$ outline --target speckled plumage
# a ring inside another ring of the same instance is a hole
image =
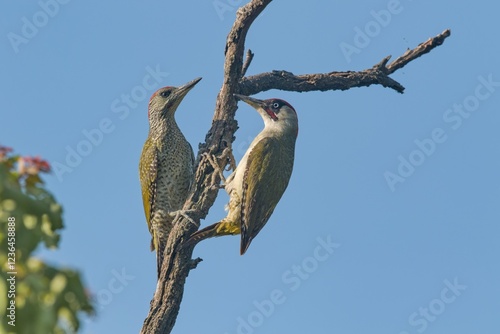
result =
[[[152,236],[151,249],[157,251],[157,269],[159,274],[162,261],[162,255],[168,235],[171,230],[175,211],[181,210],[187,198],[194,176],[194,155],[191,146],[180,130],[175,120],[175,111],[184,97],[189,91],[202,78],[198,78],[180,87],[164,87],[155,92],[149,101],[148,112],[150,130],[142,151],[139,166],[143,203],[148,228]]]
[[[268,221],[288,185],[293,169],[295,145],[298,132],[298,121],[296,113],[291,105],[280,99],[259,100],[240,95],[236,96],[253,106],[261,115],[265,124],[263,131],[258,134],[241,160],[236,169],[226,180],[225,189],[230,197],[227,216],[219,222],[198,231],[192,235],[189,242],[195,243],[207,238],[225,235],[241,234],[241,241],[240,254],[244,254],[252,241]]]

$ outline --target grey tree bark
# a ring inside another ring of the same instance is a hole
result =
[[[267,72],[247,77],[245,75],[254,54],[249,49],[244,62],[246,35],[252,23],[272,0],[252,0],[237,11],[236,19],[228,35],[226,43],[223,84],[217,97],[215,110],[211,127],[206,135],[205,141],[199,148],[195,178],[195,184],[189,197],[184,206],[184,210],[189,210],[189,215],[195,224],[182,216],[176,218],[164,252],[164,260],[154,296],[150,304],[150,310],[143,324],[141,333],[170,333],[174,327],[184,292],[184,284],[189,273],[202,259],[192,259],[194,246],[181,247],[191,234],[199,228],[200,220],[206,217],[217,196],[220,177],[209,162],[206,154],[216,157],[222,169],[230,163],[227,152],[231,147],[237,127],[235,116],[238,104],[232,94],[252,95],[272,89],[301,92],[314,91],[345,90],[355,87],[365,87],[375,84],[403,93],[405,87],[388,76],[415,59],[427,53],[444,42],[451,32],[447,30],[419,45],[414,49],[408,50],[401,56],[389,64],[390,55],[371,68],[361,71],[335,72],[297,75],[283,70]]]

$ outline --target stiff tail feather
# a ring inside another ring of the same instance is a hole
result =
[[[213,224],[198,231],[192,234],[188,240],[186,241],[185,245],[194,245],[205,239],[227,235],[235,235],[240,234],[240,229],[239,224],[225,218],[217,223]]]
[[[186,245],[195,245],[201,241],[209,238],[217,236],[217,231],[218,223],[215,223],[196,232],[192,234],[188,240],[187,239]]]
[[[158,239],[152,241],[153,245],[152,246],[156,249],[157,269],[157,278],[159,279],[160,274],[163,260],[163,254],[165,249],[166,243],[159,238],[156,238]]]
[[[249,248],[251,241],[252,243],[253,238],[246,233],[246,229],[244,228],[242,228],[241,236],[240,251],[240,255],[244,255],[247,250]]]

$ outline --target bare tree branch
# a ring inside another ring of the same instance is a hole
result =
[[[240,93],[244,95],[253,95],[265,91],[273,89],[300,92],[317,91],[340,90],[346,90],[355,87],[369,86],[375,84],[379,84],[385,87],[391,88],[402,94],[404,87],[396,81],[388,76],[383,70],[376,68],[370,69],[358,72],[335,72],[314,74],[296,75],[290,72],[284,71],[274,71],[243,78],[240,83]]]
[[[225,153],[230,152],[235,133],[238,127],[235,118],[237,103],[233,96],[234,93],[250,95],[271,89],[278,89],[301,92],[310,91],[342,90],[378,84],[403,93],[404,87],[388,75],[441,44],[450,34],[449,30],[410,50],[387,66],[390,57],[387,57],[370,69],[358,72],[333,72],[322,74],[295,75],[285,71],[274,71],[244,78],[254,54],[249,50],[244,64],[243,62],[246,35],[252,23],[272,0],[253,0],[238,10],[236,19],[228,35],[226,42],[223,84],[217,98],[212,125],[205,138],[205,143],[199,145],[194,185],[189,198],[183,209],[188,212],[189,218],[180,215],[175,220],[164,251],[164,258],[155,293],[150,305],[150,310],[143,324],[141,333],[170,333],[176,321],[183,295],[185,282],[190,270],[197,266],[201,259],[192,259],[193,245],[185,245],[184,242],[198,229],[200,220],[206,217],[218,194],[219,174],[210,162],[208,157],[215,157],[221,168],[227,166],[230,161]]]
[[[285,71],[275,71],[263,73],[256,75],[242,78],[240,82],[240,93],[246,95],[252,95],[272,89],[301,92],[314,91],[345,90],[356,87],[366,87],[374,84],[378,84],[384,87],[391,88],[402,94],[405,88],[399,83],[388,76],[415,59],[429,52],[436,47],[442,44],[451,33],[449,29],[442,33],[417,46],[415,49],[407,51],[393,62],[387,66],[390,56],[386,57],[372,68],[357,72],[350,71],[344,72],[336,72],[313,74],[298,75]]]
[[[442,45],[445,39],[451,35],[451,29],[447,29],[440,34],[432,38],[430,38],[425,42],[418,45],[415,49],[411,50],[408,49],[404,54],[395,60],[387,66],[387,74],[391,74],[393,73],[415,59],[427,53],[428,53],[436,47]]]

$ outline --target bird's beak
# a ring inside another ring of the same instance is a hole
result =
[[[171,109],[175,111],[184,98],[187,94],[187,93],[203,78],[199,77],[179,87],[175,90],[173,94],[175,95],[169,100],[171,101],[169,105],[168,104],[168,109]]]
[[[182,86],[178,87],[178,89],[176,93],[182,98],[203,78],[199,77],[187,83]]]
[[[248,96],[237,94],[233,94],[234,96],[235,97],[245,102],[260,112],[262,110],[274,120],[276,121],[278,118],[275,113],[271,110],[269,108],[266,103],[262,100],[256,99]]]

